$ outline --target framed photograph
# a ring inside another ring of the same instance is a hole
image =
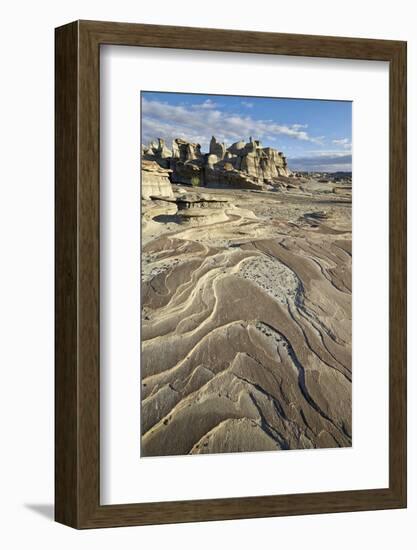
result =
[[[56,30],[56,520],[76,529],[397,508],[406,507],[406,42],[85,21],[76,21]]]

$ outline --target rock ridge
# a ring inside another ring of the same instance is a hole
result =
[[[159,185],[161,178],[168,178],[171,183],[175,183],[196,186],[263,190],[283,187],[283,178],[293,177],[283,153],[271,147],[263,147],[260,141],[250,137],[248,143],[242,140],[234,143],[227,147],[224,142],[220,142],[212,135],[208,153],[202,153],[200,144],[177,138],[172,141],[171,148],[167,147],[164,139],[159,138],[142,147],[142,176],[149,187],[153,174]],[[166,173],[156,170],[154,166],[150,169],[150,162],[157,164]],[[146,192],[142,189],[143,198],[159,194]],[[166,194],[166,186],[161,191]]]

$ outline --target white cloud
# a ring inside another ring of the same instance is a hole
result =
[[[241,105],[247,108],[251,108],[253,107],[253,103],[248,101],[241,101]]]
[[[197,104],[192,105],[192,108],[197,109],[214,109],[217,105],[216,103],[209,99],[206,99],[203,103]]]
[[[296,140],[320,144],[323,137],[312,137],[306,130],[305,125],[296,124],[292,125],[282,125],[270,120],[264,120],[256,119],[248,115],[232,114],[220,110],[209,100],[187,107],[183,105],[171,105],[167,103],[155,100],[149,100],[142,97],[142,138],[145,143],[158,137],[163,137],[169,144],[174,138],[181,137],[201,144],[203,150],[208,150],[208,142],[213,134],[218,140],[230,144],[241,139],[247,139],[251,136],[262,141],[274,140],[278,135],[290,137]]]
[[[342,138],[338,139],[333,139],[332,142],[334,144],[350,150],[352,146],[351,141],[347,138]]]
[[[308,125],[306,124],[293,124],[292,127],[296,129],[300,129],[304,128],[304,129],[308,127]]]

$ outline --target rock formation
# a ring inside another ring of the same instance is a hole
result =
[[[179,161],[184,162],[192,161],[196,159],[200,159],[202,157],[201,148],[199,144],[192,143],[182,139],[177,138],[173,142],[173,149],[177,148],[179,152]]]
[[[227,187],[262,190],[267,185],[274,187],[282,187],[282,178],[287,178],[293,175],[288,168],[286,159],[282,152],[270,147],[263,147],[260,141],[250,138],[249,142],[239,141],[226,148],[225,144],[217,141],[213,135],[210,142],[209,153],[205,154],[201,152],[201,145],[178,138],[173,140],[171,149],[166,147],[164,139],[158,138],[142,148],[142,161],[152,161],[164,169],[170,169],[169,176],[171,182],[196,186],[220,187]],[[148,174],[144,176],[150,183],[151,173],[148,168]],[[160,175],[155,171],[155,177],[160,179]]]
[[[225,197],[221,197],[205,194],[198,192],[186,193],[178,194],[172,198],[163,198],[164,201],[175,204],[177,210],[175,214],[175,222],[182,224],[203,225],[227,220],[227,216],[223,213],[227,208],[232,206]]]
[[[166,147],[165,142],[162,138],[157,138],[159,139],[153,141],[147,146],[143,147],[142,154],[146,156],[154,156],[160,159],[166,159],[172,157],[172,151]]]
[[[351,190],[346,188],[343,196],[328,192],[328,184],[306,184],[307,193],[245,193],[239,190],[233,192],[207,188],[177,188],[173,198],[143,202],[142,219],[142,272],[141,377],[141,457],[174,455],[350,447],[352,443],[351,280],[352,255],[351,238]],[[224,174],[238,173],[228,158],[223,160]]]
[[[209,152],[217,157],[218,160],[222,160],[225,156],[226,152],[226,147],[224,143],[219,143],[213,135],[210,142],[210,145]]]
[[[160,197],[173,197],[173,192],[169,178],[170,170],[161,167],[156,161],[142,160],[142,179],[141,194],[143,199],[148,199],[153,196]]]

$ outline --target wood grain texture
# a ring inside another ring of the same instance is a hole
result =
[[[404,42],[360,39],[116,23],[79,21],[56,29],[56,520],[76,528],[89,528],[288,515],[399,508],[406,507],[406,46]],[[100,283],[99,278],[99,169],[99,52],[101,44],[110,44],[203,50],[388,61],[390,65],[390,377],[390,432],[389,487],[385,489],[190,501],[101,506],[99,497],[100,477],[99,451],[100,437],[99,391],[100,387],[99,324]]]
[[[390,444],[389,461],[390,487],[400,500],[406,503],[407,481],[406,471],[407,453],[407,402],[406,381],[407,347],[406,337],[407,333],[407,161],[407,95],[406,80],[407,62],[406,43],[395,49],[390,64],[390,169],[389,206],[390,210],[389,231],[389,358],[390,393],[389,402],[389,422]]]
[[[78,231],[77,224],[78,148],[77,125],[78,93],[77,89],[78,55],[78,25],[74,23],[67,26],[64,32],[56,32],[55,73],[56,84],[55,91],[55,297],[55,516],[56,520],[69,525],[77,525],[78,487],[78,472],[77,449],[79,444],[77,428],[78,393],[77,388],[78,375],[77,304],[77,251]]]

